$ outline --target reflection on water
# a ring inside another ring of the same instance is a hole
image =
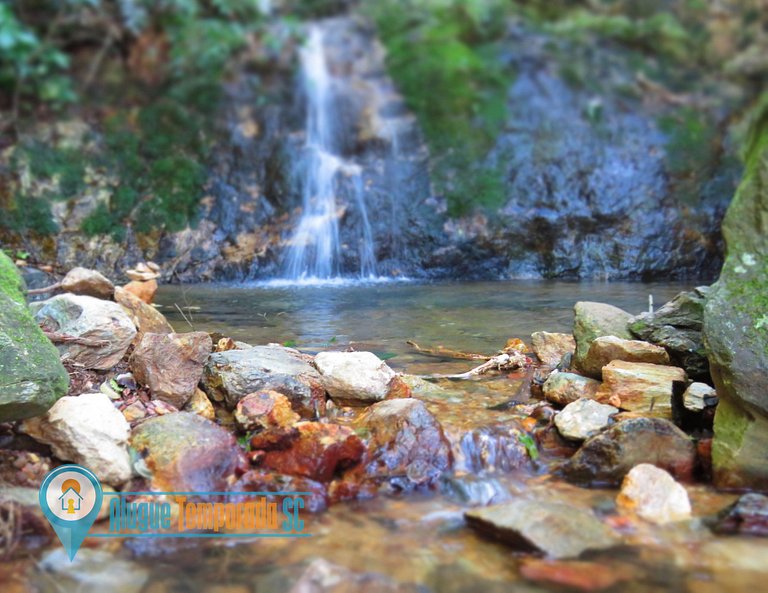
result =
[[[473,501],[501,500],[517,496],[565,501],[609,513],[614,509],[615,491],[582,489],[559,482],[541,471],[515,470],[508,473],[469,475],[460,471],[444,483],[443,494],[417,494],[336,505],[324,514],[307,518],[307,530],[314,535],[306,540],[264,540],[236,545],[214,542],[132,540],[125,545],[110,543],[110,549],[150,576],[141,592],[209,591],[219,593],[276,593],[289,590],[310,561],[321,558],[360,573],[374,572],[410,587],[401,590],[446,593],[571,590],[550,582],[534,582],[524,576],[542,565],[506,547],[481,538],[463,526],[462,512]],[[581,299],[609,302],[634,313],[647,309],[649,293],[659,305],[687,286],[663,284],[606,284],[543,282],[428,285],[404,284],[303,288],[225,287],[164,287],[159,294],[160,303],[178,331],[197,330],[218,331],[250,343],[291,342],[308,351],[353,345],[386,354],[392,366],[418,373],[465,371],[471,362],[445,363],[414,354],[405,343],[407,339],[459,349],[493,352],[512,336],[526,338],[533,330],[570,331],[573,303]],[[768,574],[768,541],[714,537],[699,518],[691,522],[657,529],[636,522],[621,526],[628,547],[592,555],[574,568],[599,573],[612,591],[687,591],[691,593],[759,589]],[[514,413],[488,409],[510,397],[523,378],[510,375],[489,380],[439,384],[444,388],[418,393],[444,425],[448,434],[458,435],[473,427],[514,424]],[[21,579],[18,590],[89,591],[86,574],[72,580],[47,576],[33,563],[20,563],[21,570],[29,571],[31,582]],[[695,517],[710,515],[734,500],[734,495],[717,493],[703,485],[688,486]],[[335,591],[394,591],[372,583],[331,589]],[[109,565],[81,569],[110,573]],[[109,591],[137,591],[112,584]],[[321,588],[301,588],[297,593],[325,591]]]
[[[454,283],[425,284],[401,283],[327,286],[283,287],[278,288],[260,285],[241,287],[201,285],[165,287],[159,293],[159,303],[178,331],[188,331],[190,326],[179,313],[178,306],[196,329],[221,332],[250,343],[289,342],[309,351],[355,344],[358,349],[364,347],[396,355],[389,361],[394,367],[406,368],[414,359],[405,341],[411,339],[422,345],[438,343],[456,349],[492,352],[502,347],[508,337],[526,338],[534,331],[571,331],[573,304],[581,299],[608,302],[635,314],[647,310],[649,294],[660,305],[688,286],[680,284],[667,284],[513,281],[460,284]]]

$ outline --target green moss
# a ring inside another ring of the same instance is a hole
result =
[[[13,261],[4,253],[0,250],[0,292],[2,292],[15,301],[24,304],[26,303],[24,296],[25,290],[25,285]]]
[[[715,434],[712,451],[712,459],[715,466],[720,468],[727,467],[729,461],[736,455],[741,448],[744,437],[751,423],[750,417],[728,399],[721,399],[718,404],[714,428]]]
[[[463,214],[474,205],[498,204],[501,200],[501,171],[495,168],[478,170],[475,164],[485,159],[507,115],[506,92],[510,76],[499,56],[499,43],[503,36],[507,5],[499,0],[448,1],[430,0],[424,2],[391,0],[367,4],[369,12],[377,24],[380,36],[388,50],[388,67],[409,107],[417,116],[433,155],[433,178],[438,191],[447,197],[451,214]]]

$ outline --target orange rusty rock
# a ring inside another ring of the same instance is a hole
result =
[[[345,470],[358,464],[365,452],[365,446],[362,441],[351,428],[334,424],[325,424],[317,422],[299,422],[294,428],[293,438],[288,439],[288,443],[283,442],[283,448],[268,450],[260,462],[261,466],[278,472],[282,474],[302,476],[322,482],[329,482]]]
[[[139,281],[131,281],[122,288],[137,297],[147,304],[151,304],[158,289],[158,285],[156,280],[150,280],[145,282]]]
[[[567,586],[583,591],[596,591],[606,589],[622,582],[632,580],[635,576],[632,568],[627,564],[609,565],[584,561],[560,561],[530,558],[523,561],[520,568],[521,575],[525,578],[532,581],[550,583]]]

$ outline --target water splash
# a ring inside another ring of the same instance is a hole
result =
[[[358,232],[357,257],[359,267],[356,271],[359,278],[371,278],[376,276],[376,262],[373,237],[366,207],[361,169],[357,164],[342,157],[338,140],[345,131],[341,129],[340,119],[335,112],[336,104],[334,96],[338,82],[330,73],[325,52],[323,30],[315,25],[309,28],[307,40],[300,51],[301,81],[307,101],[306,138],[304,145],[301,175],[303,210],[299,223],[290,240],[284,267],[285,278],[296,282],[317,279],[324,280],[342,277],[344,272],[339,234],[339,220],[344,213],[345,205],[339,198],[345,195],[357,207],[360,219]]]

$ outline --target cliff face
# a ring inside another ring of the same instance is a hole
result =
[[[343,120],[342,155],[358,165],[380,274],[415,277],[499,278],[508,277],[655,279],[714,277],[723,262],[720,223],[742,169],[735,155],[739,114],[752,93],[750,83],[687,66],[676,45],[671,50],[659,41],[659,52],[635,46],[642,33],[621,30],[635,45],[616,39],[617,20],[590,20],[587,29],[573,36],[573,24],[540,25],[519,17],[505,21],[495,45],[506,115],[494,130],[490,150],[464,167],[451,169],[467,138],[455,138],[447,150],[430,152],[410,97],[392,81],[398,78],[374,27],[363,17],[346,15],[317,20],[327,31],[326,57],[337,85],[335,116]],[[285,250],[300,217],[301,194],[298,170],[304,138],[306,100],[297,82],[297,50],[302,36],[288,33],[278,19],[270,35],[284,40],[277,51],[262,42],[246,49],[224,85],[206,165],[204,193],[191,224],[181,230],[142,229],[139,221],[128,222],[120,233],[88,235],[82,229],[94,212],[119,200],[119,183],[110,172],[88,166],[67,174],[82,177],[71,184],[66,176],[40,177],[28,166],[16,179],[31,196],[60,189],[51,207],[58,232],[49,236],[0,229],[4,245],[30,253],[31,261],[93,267],[112,275],[145,258],[162,264],[166,280],[259,279],[280,276]],[[97,155],[109,141],[102,126],[75,119],[37,126],[26,138],[59,149]],[[338,207],[342,270],[357,270],[360,207],[345,186],[354,175],[339,181]],[[463,187],[462,201],[474,206],[460,217],[443,187]],[[427,100],[439,103],[450,90],[435,88],[432,95],[425,79]],[[757,65],[742,56],[732,68],[748,68],[747,78]],[[14,163],[13,148],[2,156],[7,167]],[[727,53],[727,43],[715,36],[718,48]],[[610,35],[594,29],[608,23]],[[679,57],[671,62],[662,49]],[[473,84],[459,77],[454,84]]]

